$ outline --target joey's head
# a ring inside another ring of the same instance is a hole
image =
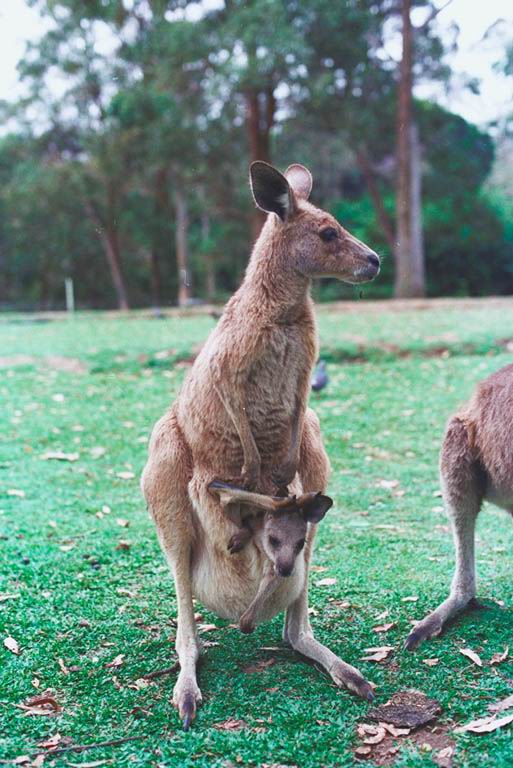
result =
[[[319,495],[302,508],[294,507],[276,512],[265,512],[263,523],[260,533],[261,545],[267,557],[271,560],[278,575],[285,577],[290,576],[293,572],[297,557],[301,554],[305,546],[308,527],[308,523],[316,523],[320,522],[332,504],[330,497]]]
[[[266,228],[266,236],[276,240],[276,246],[287,267],[308,278],[321,277],[333,277],[345,282],[355,284],[370,281],[376,277],[380,268],[380,260],[376,253],[342,227],[332,215],[312,205],[308,200],[312,186],[312,175],[303,165],[293,164],[283,174],[272,166],[262,161],[256,161],[250,165],[250,183],[256,206],[272,215],[272,231],[270,222]]]

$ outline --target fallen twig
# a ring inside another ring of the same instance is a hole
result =
[[[70,746],[47,750],[33,754],[31,757],[33,759],[42,754],[48,757],[52,757],[56,755],[72,752],[81,752],[97,748],[115,746],[117,746],[127,742],[138,740],[146,739],[148,735],[141,735],[137,736],[131,736],[94,743],[88,744]]]
[[[141,676],[145,680],[150,680],[164,676],[172,673],[176,671],[180,666],[177,660],[171,667],[165,668],[161,670],[157,670]]]

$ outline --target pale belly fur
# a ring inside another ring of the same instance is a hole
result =
[[[265,562],[265,557],[251,541],[239,555],[226,554],[201,546],[199,551],[193,556],[192,573],[192,586],[195,597],[209,610],[224,619],[238,621],[254,599],[261,581]],[[269,620],[283,611],[300,596],[306,574],[304,558],[298,556],[292,576],[285,578],[263,607],[259,621]]]

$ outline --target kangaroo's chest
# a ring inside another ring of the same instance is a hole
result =
[[[246,406],[250,421],[256,433],[266,433],[269,428],[284,423],[289,424],[296,407],[297,399],[303,380],[309,377],[314,360],[314,346],[299,328],[285,326],[274,329],[270,332],[264,351],[254,363],[248,377]]]

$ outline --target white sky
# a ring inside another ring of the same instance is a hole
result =
[[[423,86],[418,89],[419,95],[434,97],[453,111],[458,112],[471,121],[481,124],[499,118],[512,111],[513,77],[505,78],[494,72],[493,65],[502,57],[505,44],[508,40],[513,40],[513,3],[509,0],[454,0],[439,16],[439,26],[448,30],[454,21],[461,30],[458,39],[459,51],[448,59],[456,73],[477,77],[481,82],[481,94],[475,95],[456,88],[449,94],[444,94],[441,90]],[[0,99],[13,100],[23,92],[17,76],[16,64],[23,55],[26,41],[38,39],[44,31],[44,25],[36,11],[28,7],[25,0],[0,0]],[[483,36],[488,28],[501,17],[506,21],[490,39],[483,41]]]

